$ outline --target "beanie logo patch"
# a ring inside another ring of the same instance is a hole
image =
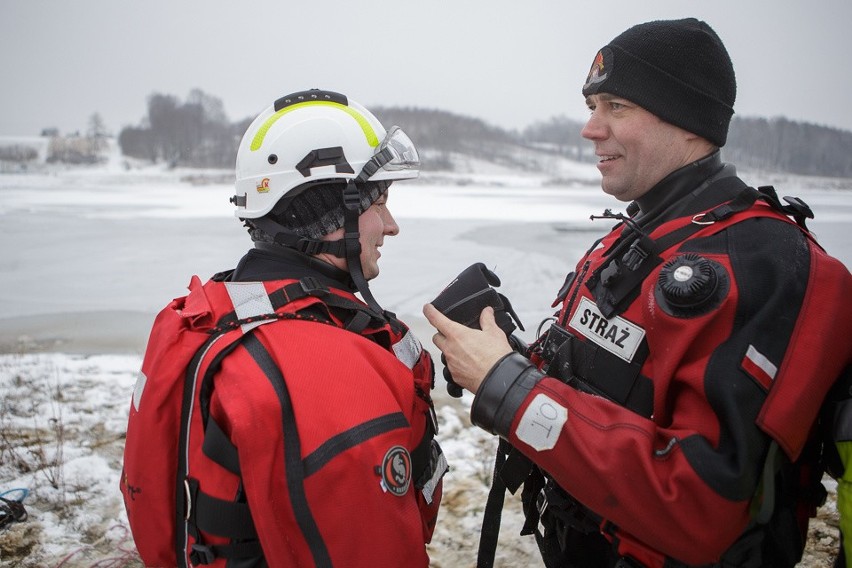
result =
[[[263,178],[259,184],[257,184],[256,189],[258,193],[265,193],[269,192],[269,182],[270,182],[269,178]]]
[[[592,65],[583,88],[584,92],[591,87],[604,81],[608,78],[612,63],[612,53],[607,47],[598,52]]]

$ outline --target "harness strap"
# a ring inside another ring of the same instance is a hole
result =
[[[477,568],[493,568],[501,523],[506,489],[514,494],[525,481],[533,470],[532,462],[515,449],[509,442],[500,437],[496,454],[491,486],[485,507],[478,551]]]
[[[203,453],[212,460],[224,468],[237,476],[241,476],[241,473],[237,448],[226,435],[215,419],[209,418],[202,448]]]
[[[193,565],[204,565],[211,564],[219,558],[234,559],[241,559],[256,558],[262,556],[262,549],[257,541],[250,542],[237,542],[226,545],[208,545],[194,544],[191,549],[190,556],[190,560]]]
[[[187,491],[189,499],[188,506],[188,523],[196,530],[200,530],[210,534],[237,539],[256,539],[257,535],[250,511],[247,503],[228,501],[213,497],[200,490],[199,481],[190,477],[186,482]]]
[[[360,334],[370,323],[372,318],[368,314],[363,311],[357,311],[346,325],[345,329],[354,333]]]
[[[656,239],[652,239],[640,231],[642,229],[631,220],[625,220],[626,228],[614,245],[603,254],[611,258],[592,273],[586,284],[593,291],[598,307],[606,318],[610,318],[624,309],[635,298],[641,284],[654,268],[662,262],[659,254],[704,229],[707,225],[726,219],[732,215],[750,208],[761,194],[756,190],[747,186],[737,177],[724,177],[709,186],[721,190],[730,187],[744,187],[735,198],[693,218],[693,222],[672,231]],[[636,234],[632,237],[628,230]]]
[[[176,499],[175,516],[175,527],[185,526],[186,530],[176,530],[174,544],[178,566],[182,568],[186,567],[187,534],[194,534],[195,528],[187,521],[191,513],[189,507],[191,503],[190,499],[181,499],[180,495],[186,495],[186,485],[188,474],[187,447],[189,432],[189,425],[199,370],[202,362],[209,352],[216,347],[216,343],[228,334],[232,329],[220,328],[213,332],[210,338],[198,349],[187,367],[183,386],[177,474],[175,480],[175,495]],[[244,336],[241,332],[230,343],[226,343],[224,349],[232,346],[241,341]]]
[[[269,353],[256,336],[250,335],[243,344],[269,381],[274,390],[280,406],[283,427],[284,459],[289,497],[297,523],[310,550],[317,568],[332,567],[329,553],[309,506],[304,485],[304,470],[301,457],[301,446],[294,411],[284,376]]]
[[[506,460],[507,452],[503,439],[500,439],[496,454],[491,486],[487,499],[484,511],[477,558],[477,568],[493,568],[505,498],[506,486],[499,473]]]
[[[325,307],[336,308],[354,313],[353,319],[357,318],[357,322],[352,324],[352,330],[358,333],[370,325],[381,326],[386,322],[386,317],[380,312],[376,312],[370,308],[354,300],[340,296],[330,291],[328,287],[319,280],[313,277],[304,277],[298,281],[289,284],[268,294],[271,311],[276,311],[280,308],[294,301],[308,297],[320,298]],[[240,318],[236,311],[223,316],[216,325],[232,325]],[[263,315],[259,313],[255,316]]]

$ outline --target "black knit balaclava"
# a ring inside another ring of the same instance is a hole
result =
[[[330,182],[310,185],[295,196],[279,204],[268,214],[270,218],[283,227],[305,238],[320,239],[325,235],[333,232],[344,225],[344,209],[343,192],[346,182]],[[360,197],[359,214],[364,212],[367,208],[387,191],[390,182],[379,182],[362,183],[358,186]],[[252,235],[255,240],[271,240],[271,236],[266,235],[262,232],[253,231]]]
[[[667,122],[703,137],[719,147],[724,146],[736,96],[736,80],[731,60],[720,38],[708,24],[693,18],[677,20],[652,21],[634,26],[618,36],[598,52],[582,90],[584,96],[599,93],[607,93],[624,98],[642,107]]]

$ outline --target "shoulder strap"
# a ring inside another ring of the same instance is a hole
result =
[[[532,462],[510,445],[508,441],[501,438],[497,447],[491,487],[487,499],[484,511],[477,560],[477,568],[492,568],[494,564],[505,497],[505,492],[507,488],[513,495],[530,475],[534,468]]]
[[[314,277],[304,277],[268,294],[263,282],[225,283],[234,306],[243,306],[223,316],[217,323],[217,328],[251,327],[277,319],[301,319],[334,325],[359,334],[368,328],[382,328],[387,322],[385,315],[377,313],[367,306],[357,301],[334,292]],[[320,300],[311,308],[304,308],[291,312],[279,311],[285,306],[295,301],[311,297]]]
[[[197,535],[199,526],[198,520],[205,517],[204,513],[199,517],[199,503],[205,499],[208,511],[218,510],[217,504],[210,501],[194,486],[188,476],[187,450],[192,409],[201,366],[205,358],[220,348],[214,357],[218,367],[225,354],[231,352],[245,337],[244,333],[236,334],[234,338],[224,339],[232,329],[220,328],[212,333],[210,338],[199,348],[186,369],[182,399],[180,430],[178,444],[179,450],[175,482],[176,514],[176,527],[187,526],[189,531],[179,530],[175,531],[175,552],[179,566],[186,567],[187,534]],[[216,551],[199,543],[193,546],[191,553],[192,563],[210,563],[218,555],[240,554],[257,555],[258,550],[222,548]],[[231,527],[240,535],[243,529],[239,526]],[[201,520],[201,529],[209,528]],[[202,379],[202,390],[206,376]],[[205,504],[200,509],[205,511]],[[223,345],[218,344],[224,340]],[[215,529],[221,530],[222,526]]]
[[[811,211],[800,199],[784,198],[796,205],[782,206],[772,191],[761,187],[762,191],[746,186],[738,177],[724,177],[710,187],[733,187],[742,186],[742,190],[732,199],[705,212],[697,214],[680,226],[653,240],[628,219],[622,218],[626,226],[624,230],[630,230],[635,233],[635,237],[622,239],[606,255],[611,258],[602,264],[590,277],[586,285],[592,290],[598,290],[595,294],[596,303],[605,317],[610,318],[626,307],[635,296],[641,283],[654,268],[662,262],[661,253],[712,225],[731,220],[737,214],[750,210],[759,199],[765,201],[776,211],[785,216],[792,215],[800,217]],[[800,227],[808,234],[802,217]]]
[[[269,353],[256,336],[250,336],[245,343],[246,349],[269,380],[279,401],[284,432],[284,459],[289,496],[297,522],[312,554],[316,567],[331,567],[330,555],[309,506],[304,487],[305,470],[302,463],[301,449],[295,416],[285,378]]]

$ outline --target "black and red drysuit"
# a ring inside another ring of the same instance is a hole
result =
[[[502,437],[538,467],[548,481],[545,487],[524,488],[528,519],[540,520],[537,537],[547,565],[594,567],[716,565],[724,558],[728,566],[792,566],[801,554],[803,527],[795,509],[808,497],[780,477],[781,464],[800,461],[825,394],[852,356],[852,278],[842,263],[824,253],[811,236],[766,200],[736,177],[732,166],[722,164],[717,152],[668,175],[634,205],[632,218],[625,218],[578,263],[553,305],[561,304],[555,325],[526,355],[510,353],[492,368],[476,394],[472,407],[472,422]]]

